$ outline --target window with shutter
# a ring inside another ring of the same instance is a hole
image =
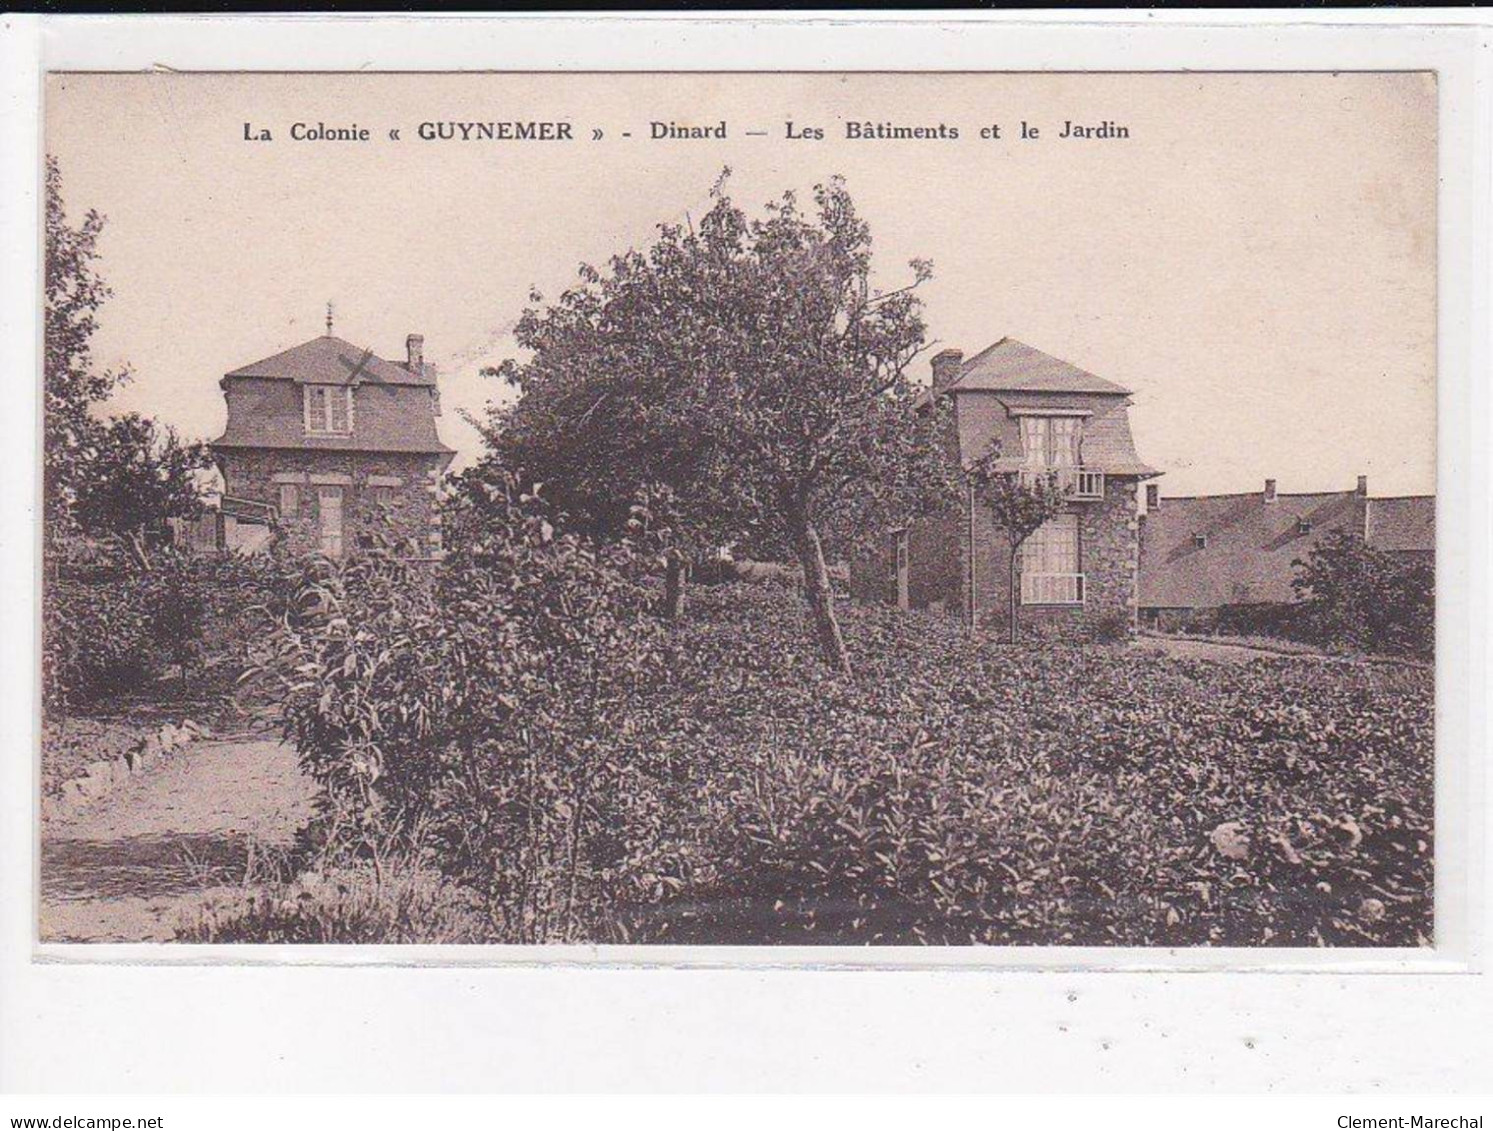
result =
[[[309,433],[327,432],[326,402],[323,388],[316,386],[306,386],[303,390],[305,401],[305,426]]]
[[[1061,468],[1078,467],[1078,451],[1079,419],[1072,417],[1056,417],[1047,421],[1049,430],[1048,443],[1048,466]]]
[[[346,394],[351,390],[340,390],[326,389],[329,411],[329,430],[335,433],[346,433],[349,429],[348,408]]]
[[[1041,469],[1047,467],[1047,442],[1046,419],[1039,417],[1025,416],[1020,418],[1020,424],[1024,464],[1030,469]]]

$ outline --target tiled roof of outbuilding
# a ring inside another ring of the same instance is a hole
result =
[[[1435,539],[1435,496],[1403,496],[1370,499],[1366,523],[1366,538],[1371,546],[1387,552],[1429,553],[1434,551]]]
[[[1227,604],[1292,601],[1297,597],[1290,583],[1297,574],[1293,562],[1305,558],[1324,537],[1336,529],[1362,534],[1373,548],[1389,552],[1434,553],[1434,496],[1367,498],[1352,491],[1278,495],[1267,503],[1262,492],[1163,499],[1145,515],[1139,571],[1139,606],[1146,608],[1212,608]]]
[[[1365,536],[1372,547],[1385,551],[1431,553],[1434,549],[1434,496],[1370,499],[1351,491],[1278,495],[1268,503],[1262,492],[1163,499],[1146,514],[1143,526],[1139,575],[1139,606],[1146,608],[1211,608],[1229,604],[1293,601],[1297,597],[1290,583],[1297,574],[1293,562],[1305,558],[1332,531],[1345,530]]]
[[[1335,529],[1361,530],[1361,498],[1353,491],[1305,494],[1278,494],[1273,502],[1266,502],[1262,492],[1185,498],[1164,498],[1146,514],[1142,532],[1139,574],[1139,604],[1149,608],[1213,608],[1221,605],[1293,601],[1294,560],[1304,559],[1326,533]],[[1305,519],[1311,530],[1302,533],[1298,524]]]

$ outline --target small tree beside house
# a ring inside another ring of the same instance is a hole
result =
[[[171,427],[133,413],[115,417],[99,427],[89,448],[90,456],[74,473],[75,512],[80,528],[97,536],[113,537],[129,550],[141,568],[150,569],[152,542],[166,540],[166,519],[195,517],[203,507],[193,474],[211,465],[207,450],[201,443],[183,443]]]
[[[1019,591],[1017,573],[1020,551],[1027,540],[1050,520],[1063,513],[1070,490],[1063,488],[1055,474],[1027,474],[997,469],[998,450],[994,450],[974,464],[968,473],[976,503],[987,510],[996,528],[1006,535],[1008,549],[1007,566],[1008,594],[1008,639],[1011,644],[1019,643]]]

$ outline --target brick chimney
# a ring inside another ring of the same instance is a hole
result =
[[[1273,478],[1267,478],[1265,482],[1263,498],[1265,503],[1272,504],[1276,502],[1277,494],[1277,481]]]
[[[947,388],[955,379],[963,360],[963,352],[957,349],[945,349],[934,356],[931,361],[933,390],[935,394]]]
[[[423,373],[423,335],[411,334],[407,338],[407,369],[411,372],[417,374]]]
[[[1356,493],[1359,498],[1367,497],[1368,491],[1368,479],[1366,475],[1359,475],[1357,478]]]
[[[1154,483],[1147,483],[1145,497],[1148,511],[1159,509],[1159,486]]]

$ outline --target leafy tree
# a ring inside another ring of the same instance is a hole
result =
[[[708,240],[680,227],[664,225],[653,247],[612,257],[605,272],[583,265],[578,284],[545,310],[526,309],[515,330],[517,341],[532,354],[525,363],[510,359],[489,372],[521,390],[516,406],[490,409],[483,431],[496,467],[519,469],[526,480],[542,484],[545,494],[566,517],[569,530],[613,540],[631,527],[635,507],[644,507],[649,518],[647,543],[666,559],[665,614],[681,613],[688,560],[722,545],[747,539],[754,525],[753,499],[730,474],[727,450],[703,423],[711,410],[701,376],[724,357],[730,330],[720,318],[702,319],[704,303],[720,302],[725,259],[711,255]],[[705,232],[713,231],[717,217],[705,220]]]
[[[75,517],[79,528],[96,537],[115,537],[130,548],[141,566],[150,568],[149,545],[167,517],[194,517],[202,507],[193,474],[211,465],[205,444],[183,444],[172,428],[132,413],[96,426],[94,439],[72,471]]]
[[[1319,643],[1345,645],[1369,651],[1430,653],[1434,643],[1434,566],[1431,561],[1394,555],[1373,548],[1356,532],[1336,529],[1313,548],[1306,559],[1293,562],[1298,574],[1291,583],[1306,612],[1309,634]]]
[[[100,370],[93,359],[91,344],[100,308],[112,292],[96,269],[105,217],[90,209],[77,227],[68,222],[58,161],[48,156],[45,177],[46,206],[45,227],[44,486],[45,522],[49,550],[60,551],[70,533],[127,545],[141,567],[149,568],[148,541],[169,517],[194,515],[200,505],[192,473],[209,465],[204,445],[183,443],[171,428],[135,414],[103,419],[97,411],[121,383],[129,380],[130,372]]]
[[[723,177],[697,230],[665,224],[650,249],[613,258],[606,273],[584,267],[581,284],[544,312],[526,311],[516,335],[534,354],[527,363],[507,362],[496,371],[523,390],[517,408],[491,418],[488,431],[495,453],[552,486],[561,507],[584,516],[599,531],[616,530],[644,491],[662,492],[677,547],[740,542],[759,550],[792,553],[802,567],[806,602],[819,652],[826,662],[848,675],[850,664],[834,609],[825,547],[952,499],[956,477],[944,446],[936,442],[937,414],[912,412],[917,392],[906,376],[908,367],[924,346],[925,330],[916,288],[930,277],[929,264],[914,260],[909,284],[883,292],[872,286],[871,235],[840,178],[815,188],[813,216],[805,215],[790,192],[751,220],[726,195]]]
[[[61,535],[71,518],[79,467],[97,436],[99,425],[91,410],[130,377],[128,371],[100,370],[91,355],[91,338],[97,327],[97,311],[112,292],[95,268],[98,240],[106,219],[90,209],[79,226],[69,224],[63,199],[61,173],[56,159],[49,156],[46,161],[45,192],[44,496],[46,526],[50,536]]]
[[[43,595],[43,668],[45,701],[52,710],[102,694],[116,694],[153,676],[167,653],[183,664],[202,645],[207,597],[195,563],[172,553],[152,555],[152,544],[168,517],[195,514],[199,504],[192,473],[208,464],[203,445],[182,443],[171,428],[133,414],[104,420],[98,410],[129,372],[100,370],[90,351],[99,311],[111,292],[95,268],[104,218],[91,209],[77,227],[68,222],[57,161],[47,158],[45,175],[44,534],[49,569]],[[75,576],[65,578],[58,567],[65,559]]]
[[[995,526],[1006,535],[1008,548],[1007,570],[1008,592],[1008,640],[1012,645],[1019,642],[1019,594],[1017,586],[1017,563],[1021,547],[1042,525],[1063,512],[1068,492],[1059,486],[1055,475],[1024,476],[1017,472],[997,469],[998,450],[993,450],[976,463],[969,472],[976,500],[987,509]]]

